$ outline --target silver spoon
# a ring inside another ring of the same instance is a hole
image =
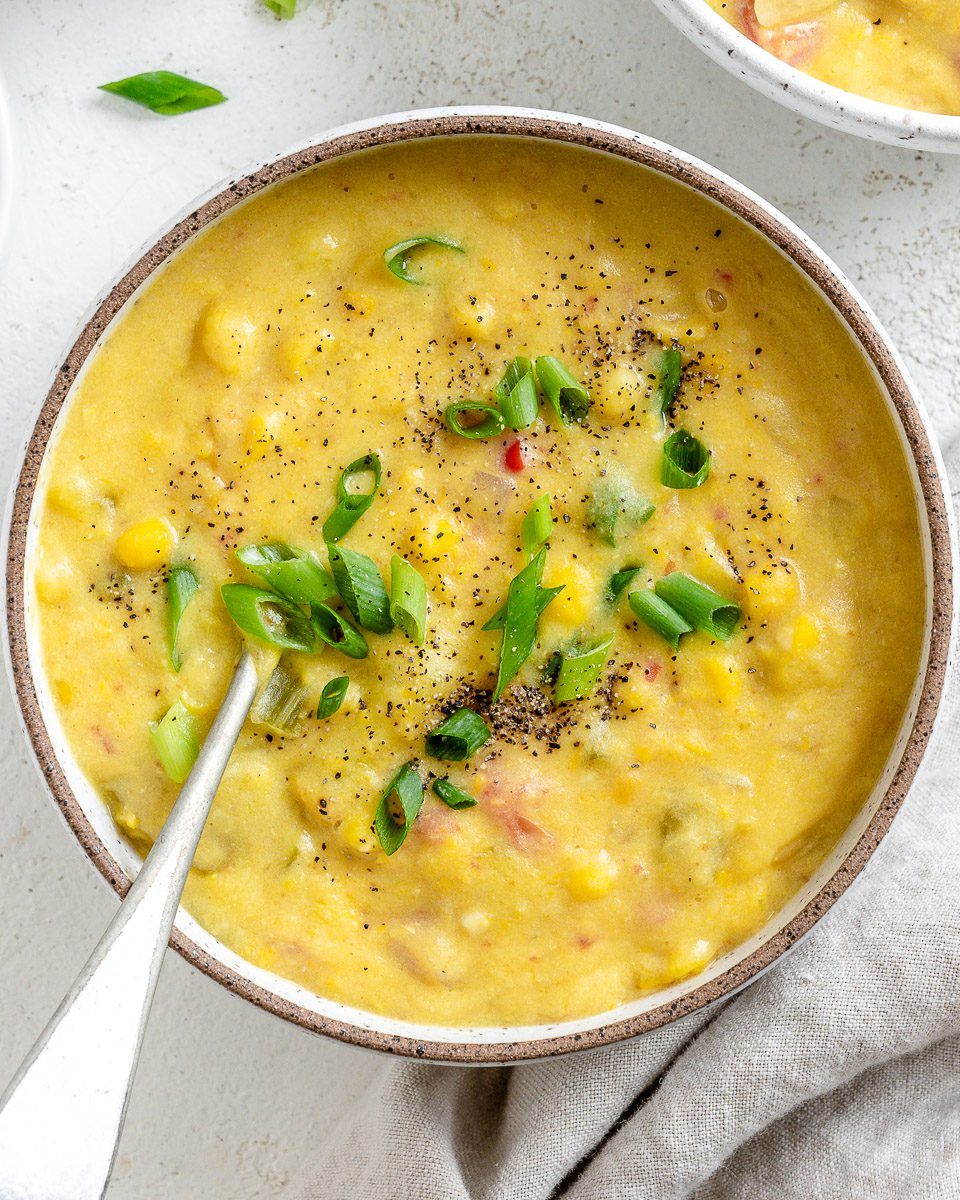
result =
[[[172,810],[121,907],[70,990],[0,1099],[0,1200],[101,1200],[114,1163],[131,1084],[163,957],[182,892],[210,807],[258,687],[252,657],[244,650],[215,721]]]

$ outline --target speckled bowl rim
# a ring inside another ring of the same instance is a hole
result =
[[[933,570],[928,658],[912,726],[887,790],[861,836],[833,874],[787,924],[724,973],[649,1011],[617,1019],[598,1013],[595,1024],[576,1032],[511,1041],[507,1027],[502,1041],[458,1042],[456,1029],[444,1030],[444,1039],[405,1036],[331,1019],[276,994],[210,954],[175,926],[170,944],[187,960],[233,993],[307,1030],[351,1044],[437,1062],[495,1064],[544,1057],[611,1044],[644,1034],[729,996],[767,968],[812,928],[857,877],[885,834],[906,795],[932,731],[945,678],[954,604],[951,510],[945,496],[943,468],[938,451],[894,351],[869,310],[832,265],[799,230],[758,197],[695,158],[632,131],[583,118],[534,110],[503,108],[433,109],[384,117],[331,131],[317,142],[274,160],[216,192],[166,232],[105,294],[57,371],[26,447],[10,505],[7,533],[6,596],[10,669],[25,729],[48,789],[88,857],[121,897],[131,881],[97,834],[69,784],[45,724],[29,657],[24,568],[32,503],[43,458],[58,415],[83,364],[116,313],[152,272],[199,230],[249,196],[301,170],[354,151],[429,137],[472,135],[508,135],[539,138],[600,150],[641,164],[692,187],[750,224],[786,253],[834,305],[882,379],[897,411],[916,467],[929,528]]]
[[[777,103],[834,129],[883,143],[939,152],[960,153],[960,117],[921,111],[875,101],[823,82],[782,61],[726,21],[702,0],[652,0],[662,13],[696,45],[723,68]]]

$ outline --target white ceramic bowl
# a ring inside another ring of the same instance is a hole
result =
[[[0,78],[0,267],[2,267],[8,248],[13,211],[15,163],[13,125],[9,104],[2,75]]]
[[[309,145],[207,194],[125,269],[97,300],[56,374],[24,453],[7,520],[6,580],[9,664],[25,730],[48,788],[88,856],[119,894],[125,893],[140,864],[136,852],[120,836],[105,804],[78,767],[62,730],[43,668],[30,593],[24,582],[29,573],[42,501],[41,466],[86,362],[151,274],[200,230],[247,197],[314,164],[371,147],[416,139],[469,135],[545,139],[574,144],[613,154],[682,182],[752,226],[796,264],[843,321],[881,383],[912,468],[927,581],[924,649],[911,700],[895,745],[869,800],[817,874],[760,932],[696,976],[613,1010],[558,1024],[521,1027],[447,1028],[395,1020],[335,1003],[242,959],[181,909],[171,942],[186,958],[229,989],[265,1009],[313,1031],[359,1045],[439,1061],[490,1063],[546,1056],[611,1043],[649,1031],[730,995],[770,966],[816,923],[858,874],[886,832],[907,791],[929,739],[942,690],[951,635],[953,608],[951,510],[937,446],[893,347],[860,296],[806,236],[757,196],[698,160],[634,132],[587,119],[527,110],[466,108],[399,114],[335,130]]]
[[[960,116],[947,116],[880,103],[822,82],[783,62],[736,29],[715,12],[702,0],[652,0],[665,16],[710,57],[731,73],[784,106],[833,128],[873,140],[921,149],[960,153]]]

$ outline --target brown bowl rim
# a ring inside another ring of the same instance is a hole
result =
[[[98,836],[76,798],[57,757],[40,708],[28,652],[24,571],[29,517],[43,457],[59,413],[82,366],[115,315],[149,275],[201,228],[256,192],[311,166],[364,149],[436,136],[511,135],[565,142],[624,157],[686,184],[746,221],[786,254],[831,302],[875,367],[892,400],[916,464],[930,535],[933,569],[929,655],[913,723],[891,781],[867,827],[833,874],[783,928],[722,974],[647,1012],[606,1022],[600,1013],[595,1027],[546,1037],[478,1043],[424,1039],[365,1028],[318,1014],[272,992],[215,958],[175,926],[170,943],[187,961],[238,996],[309,1031],[350,1044],[434,1062],[501,1064],[609,1045],[652,1031],[726,997],[755,978],[809,931],[849,887],[876,849],[904,800],[931,735],[946,674],[954,601],[951,521],[935,451],[922,416],[893,351],[865,306],[821,253],[783,217],[739,185],[679,151],[630,131],[560,114],[496,110],[446,110],[376,119],[281,157],[230,183],[166,231],[101,299],[57,371],[28,442],[10,508],[6,572],[9,651],[14,687],[26,732],[49,791],[86,854],[119,896],[125,896],[131,881]]]

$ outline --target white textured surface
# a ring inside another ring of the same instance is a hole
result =
[[[316,0],[291,24],[276,23],[251,0],[171,0],[147,6],[119,0],[36,0],[0,6],[0,68],[6,76],[21,141],[19,229],[0,287],[0,475],[5,485],[56,358],[90,299],[127,256],[207,185],[339,122],[416,105],[473,102],[532,104],[586,113],[641,129],[708,159],[761,192],[807,229],[859,284],[899,343],[943,434],[960,433],[960,371],[957,364],[960,282],[960,160],[886,148],[833,134],[773,106],[708,63],[651,7],[637,0],[514,0],[509,4],[440,0]],[[324,1133],[328,1117],[362,1089],[378,1066],[372,1057],[320,1042],[240,1003],[168,955],[110,1195],[115,1200],[249,1200],[269,1196]],[[114,909],[115,901],[87,864],[34,777],[5,688],[0,703],[0,1059],[4,1081],[68,985]],[[231,97],[228,104],[183,118],[160,119],[95,91],[98,83],[162,65],[219,85]]]

